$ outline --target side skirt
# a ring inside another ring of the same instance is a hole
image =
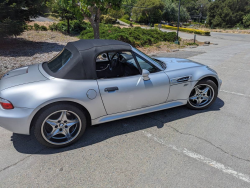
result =
[[[114,114],[101,117],[100,117],[96,119],[92,119],[92,125],[94,125],[98,124],[112,121],[121,119],[135,116],[148,113],[162,110],[179,106],[184,105],[187,103],[187,100],[177,100],[179,101],[174,101],[165,103],[158,105],[148,107],[140,109],[133,110],[131,111]]]

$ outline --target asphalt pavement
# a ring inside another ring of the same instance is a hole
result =
[[[209,36],[197,36],[198,41],[209,41],[214,44],[207,46],[200,46],[196,48],[188,48],[169,54],[163,53],[155,54],[159,56],[187,58],[207,65],[216,70],[223,82],[219,96],[215,103],[208,109],[202,111],[190,110],[184,107],[179,107],[108,123],[88,128],[85,134],[80,141],[69,147],[61,149],[49,149],[40,145],[33,136],[27,136],[15,134],[0,128],[0,187],[176,187],[200,187],[205,188],[216,187],[250,187],[250,106],[250,89],[249,85],[250,73],[250,35],[214,33]],[[180,33],[181,38],[193,38],[192,34]]]

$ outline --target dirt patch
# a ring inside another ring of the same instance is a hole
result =
[[[203,42],[196,41],[196,44],[192,43],[195,41],[191,39],[192,40],[187,39],[183,39],[180,41],[180,45],[175,44],[171,42],[160,42],[156,44],[152,45],[154,46],[142,47],[138,48],[138,49],[146,54],[151,55],[161,52],[163,52],[168,53],[177,51],[184,48],[188,46],[197,46],[202,45],[205,43]]]
[[[80,40],[76,37],[68,36],[58,32],[46,31],[26,31],[21,35],[16,38],[7,39],[0,41],[0,78],[7,72],[13,69],[25,66],[43,62],[47,61],[54,57],[58,52],[62,50],[65,45],[69,42]]]
[[[50,28],[48,27],[54,23],[56,22],[45,22],[35,21],[31,21],[33,22],[28,22],[27,25],[35,26],[34,25],[35,23],[39,25],[40,26],[47,26],[45,27]]]

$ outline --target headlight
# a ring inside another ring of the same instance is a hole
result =
[[[216,75],[217,73],[217,72],[211,68],[207,66],[207,69],[215,73]]]

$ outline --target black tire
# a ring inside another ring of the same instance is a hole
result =
[[[36,116],[34,120],[34,134],[37,140],[43,145],[47,147],[54,148],[60,148],[68,146],[76,142],[84,133],[87,125],[87,121],[85,113],[76,106],[75,105],[64,103],[66,104],[61,103],[63,104],[48,105],[50,106],[46,107],[39,112]],[[52,114],[56,112],[61,111],[61,110],[64,111],[68,112],[68,111],[73,113],[77,115],[76,117],[77,117],[79,123],[77,123],[79,126],[80,127],[77,133],[78,133],[73,140],[72,140],[67,143],[57,144],[51,143],[44,137],[46,137],[44,133],[42,133],[42,127],[44,124],[46,119]]]
[[[186,105],[189,109],[196,110],[202,110],[207,108],[211,106],[215,101],[217,97],[218,93],[218,89],[217,85],[211,80],[209,79],[205,79],[200,81],[199,81],[192,90],[189,97]],[[193,105],[189,98],[192,96],[192,92],[194,92],[194,88],[197,86],[201,86],[203,85],[207,85],[211,87],[214,93],[213,97],[210,101],[210,102],[203,106],[197,106]]]

